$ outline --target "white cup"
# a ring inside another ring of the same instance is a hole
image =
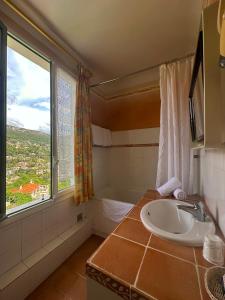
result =
[[[216,235],[212,234],[209,234],[205,236],[203,248],[203,257],[208,261],[213,264],[218,265],[223,265],[224,263],[224,243],[220,237]]]

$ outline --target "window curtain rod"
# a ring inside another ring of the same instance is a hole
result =
[[[53,45],[61,51],[62,51],[67,55],[71,57],[78,65],[82,66],[82,68],[87,69],[78,59],[69,52],[66,48],[61,45],[46,32],[39,27],[34,21],[26,15],[14,4],[9,0],[3,0],[3,2],[25,21],[44,37]],[[88,70],[88,71],[90,74],[92,73]]]
[[[119,76],[109,80],[104,81],[90,85],[90,88],[92,88],[115,82],[132,76],[146,71],[160,67],[163,64],[168,64],[181,60],[185,59],[194,55],[196,53],[189,53],[188,55],[178,58],[168,61],[164,62],[148,67],[147,67],[143,69],[138,70],[134,72],[126,74],[126,75]]]

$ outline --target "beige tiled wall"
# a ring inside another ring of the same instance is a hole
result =
[[[142,195],[147,189],[155,187],[156,176],[158,156],[158,147],[139,147],[135,148],[124,147],[120,148],[110,148],[110,186],[117,190],[129,191],[140,192]]]
[[[225,237],[225,149],[218,149],[216,150],[201,150],[200,156],[201,166],[201,192],[204,196],[206,200],[208,206],[213,215],[217,221]]]
[[[93,176],[95,193],[97,193],[103,189],[107,186],[109,186],[109,151],[107,148],[93,147]]]
[[[72,198],[66,198],[61,201],[57,201],[50,206],[42,209],[37,212],[33,213],[7,225],[1,222],[0,231],[1,246],[0,249],[0,276],[13,267],[44,246],[52,240],[74,225],[76,221],[76,216],[81,210],[85,215],[86,213],[85,205],[77,207],[73,202]]]
[[[106,149],[102,148],[93,148],[93,161],[94,181],[95,191],[97,192],[107,186],[109,186],[114,190],[115,190],[121,201],[135,202],[147,189],[156,187],[155,186],[158,156],[158,146],[151,147],[114,147]],[[143,129],[123,131],[116,131],[112,132],[112,145],[141,144],[158,143],[159,139],[159,128],[150,128],[148,129]]]

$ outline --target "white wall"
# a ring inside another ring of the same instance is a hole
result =
[[[220,227],[225,237],[225,149],[219,149],[217,150],[201,150],[200,157],[201,173],[200,177],[201,181],[201,192],[204,196],[208,206],[210,210]]]
[[[94,160],[94,178],[95,190],[96,192],[108,185],[116,190],[119,200],[135,203],[142,194],[149,188],[155,188],[158,157],[158,146],[149,147],[145,146],[143,147],[125,147],[97,148],[93,148]],[[140,144],[159,143],[159,128],[150,128],[148,129],[143,129],[123,131],[116,131],[112,132],[112,145],[117,145]]]
[[[66,197],[66,196],[59,200],[53,201],[43,204],[38,207],[34,208],[11,217],[6,220],[1,222],[0,227],[0,238],[1,242],[0,253],[0,276],[16,265],[24,261],[29,256],[43,247],[52,240],[57,237],[76,223],[76,216],[80,211],[85,215],[87,215],[85,205],[76,206],[71,197]]]
[[[95,193],[97,193],[103,189],[110,184],[109,181],[109,149],[105,148],[97,147],[93,147],[93,173],[94,187]]]

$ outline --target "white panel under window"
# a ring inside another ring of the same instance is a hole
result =
[[[74,185],[74,124],[75,112],[76,90],[76,80],[71,76],[61,69],[57,69],[56,84],[56,91],[57,113],[57,133],[58,175],[58,191],[63,190],[70,187]]]

